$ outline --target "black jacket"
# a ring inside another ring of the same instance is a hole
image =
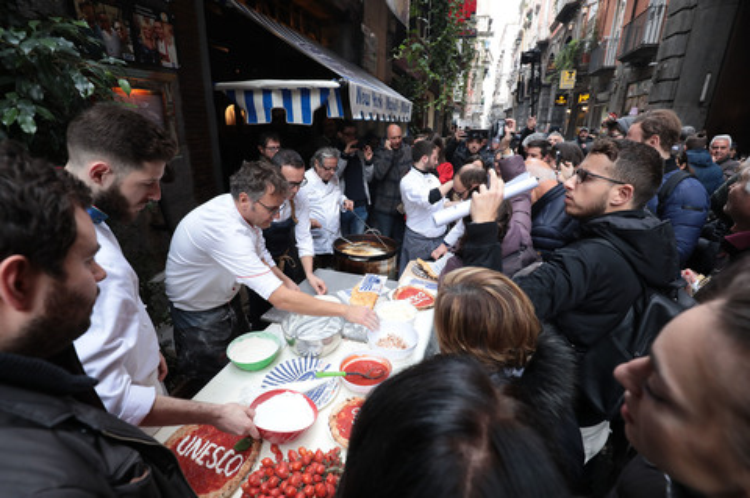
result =
[[[137,428],[120,420],[104,411],[74,400],[72,395],[92,388],[96,381],[88,377],[72,374],[43,360],[0,352],[0,480],[3,496],[22,496],[69,497],[73,496],[110,497],[187,497],[196,496],[185,479],[173,453]]]
[[[644,285],[654,288],[665,288],[679,276],[679,258],[671,225],[645,210],[610,213],[581,223],[581,239],[555,251],[549,259],[532,273],[515,279],[517,284],[526,292],[534,305],[537,316],[541,321],[550,321],[577,352],[579,358],[583,357],[590,346],[615,329],[644,290]],[[577,409],[578,422],[584,426],[593,425],[603,420],[582,397]],[[602,365],[601,375],[611,375],[616,365]],[[610,247],[597,240],[606,239],[616,247]]]
[[[566,214],[564,205],[565,193],[564,184],[560,183],[547,192],[532,205],[532,226],[531,235],[534,247],[545,260],[551,256],[553,251],[565,246],[575,238],[579,223],[577,220]]]

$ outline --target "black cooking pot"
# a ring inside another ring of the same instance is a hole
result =
[[[396,280],[398,271],[397,260],[397,242],[389,237],[377,236],[370,234],[346,236],[348,240],[355,243],[363,243],[352,247],[350,243],[340,237],[333,243],[334,253],[334,270],[363,275],[367,273],[389,276],[388,278]],[[369,247],[373,250],[373,254],[366,254]]]

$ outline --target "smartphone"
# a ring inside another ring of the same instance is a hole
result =
[[[556,152],[556,168],[559,172],[560,169],[561,163],[561,153],[558,149]]]
[[[497,123],[497,128],[496,136],[500,138],[502,140],[505,136],[506,132],[505,128],[506,124],[506,120],[504,119],[499,119]]]

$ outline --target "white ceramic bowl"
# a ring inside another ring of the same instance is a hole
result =
[[[366,394],[389,377],[392,371],[392,366],[389,360],[383,355],[373,351],[359,351],[346,356],[342,361],[339,368],[340,371],[363,371],[363,367],[359,362],[370,362],[374,369],[381,368],[385,373],[382,377],[376,380],[365,380],[357,376],[344,376],[340,378],[343,385],[353,392],[360,394]]]
[[[382,355],[391,360],[396,360],[409,357],[415,351],[419,338],[417,332],[411,325],[403,324],[387,324],[381,323],[380,329],[376,331],[370,331],[368,334],[368,344],[372,350]],[[388,339],[389,336],[397,340],[403,341],[407,345],[405,349],[393,347],[384,347],[381,341]]]
[[[381,323],[381,327],[400,326],[412,327],[418,313],[417,307],[404,300],[394,300],[392,301],[384,301],[379,303],[375,306],[374,310],[378,316]]]

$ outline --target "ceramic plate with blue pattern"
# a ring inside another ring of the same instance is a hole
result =
[[[315,379],[314,374],[317,371],[330,370],[332,365],[314,357],[299,357],[291,359],[279,364],[270,371],[264,378],[261,384],[261,389],[276,388],[283,388],[286,383]],[[304,393],[315,403],[319,410],[326,406],[335,396],[339,388],[340,384],[335,376],[331,380]]]

